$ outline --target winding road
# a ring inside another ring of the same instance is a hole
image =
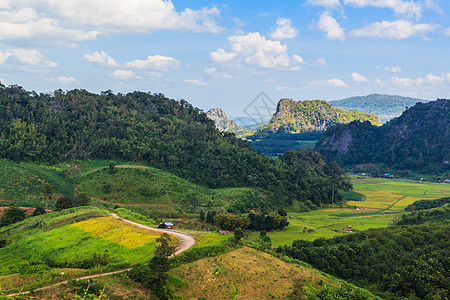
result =
[[[179,254],[189,249],[195,244],[195,240],[192,236],[182,232],[174,230],[161,229],[155,228],[125,219],[122,218],[115,213],[111,213],[111,216],[126,223],[142,228],[153,231],[164,232],[176,236],[180,239],[180,245],[176,251],[171,257]],[[129,268],[127,269],[119,270],[117,271],[98,274],[82,277],[71,279],[72,280],[83,280],[93,278],[108,276],[113,274],[122,273],[130,270]],[[62,285],[62,284],[66,284],[70,281],[64,281],[58,283],[40,288],[34,289],[33,291],[41,291],[45,290]],[[20,295],[25,295],[30,293],[32,291],[26,291],[18,293],[6,295],[6,297],[12,297]]]

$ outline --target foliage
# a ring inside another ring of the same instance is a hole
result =
[[[374,299],[374,297],[368,292],[358,288],[353,287],[349,285],[342,285],[337,288],[332,288],[325,286],[315,295],[308,297],[309,300],[316,300],[314,299],[321,300],[363,300]]]
[[[245,235],[244,231],[240,228],[239,227],[234,229],[234,240],[236,244],[240,244],[242,243],[241,240]]]
[[[375,125],[381,125],[377,116],[372,113],[366,113],[354,110],[348,111],[332,107],[329,102],[317,100],[294,101],[291,99],[281,99],[278,104],[276,112],[267,125],[262,131],[284,133],[298,133],[307,132],[324,131],[331,126],[338,124],[345,124],[355,120],[364,121],[368,121]]]
[[[433,200],[419,200],[407,206],[405,210],[408,211],[413,211],[429,209],[435,208],[443,206],[448,203],[450,203],[450,197],[446,197],[442,198]]]
[[[78,195],[77,195],[74,202],[74,206],[88,206],[90,202],[90,201],[89,197],[85,194],[80,194]]]
[[[294,241],[292,245],[283,247],[283,252],[293,258],[302,260],[325,272],[366,287],[388,298],[401,297],[416,297],[422,299],[437,297],[445,298],[449,296],[448,286],[450,286],[450,271],[447,266],[450,243],[450,224],[437,226],[422,225],[418,226],[407,226],[370,230],[337,237],[330,239],[318,239],[311,242],[300,240]]]
[[[37,206],[33,212],[32,216],[36,216],[46,214],[46,213],[45,209],[40,206],[38,206],[38,208]]]
[[[73,200],[66,196],[61,196],[63,197],[58,198],[55,204],[55,209],[58,210],[66,209],[74,207],[73,206],[72,201]]]
[[[248,228],[252,230],[259,231],[263,230],[267,231],[278,230],[282,230],[290,224],[287,221],[287,217],[280,216],[277,212],[263,213],[256,214],[251,211],[248,215],[248,219],[250,220],[250,224]]]
[[[237,228],[245,229],[249,227],[250,223],[249,219],[245,216],[230,214],[222,213],[217,215],[214,218],[214,224],[224,230],[232,231],[236,229]]]
[[[436,223],[436,222],[440,223],[445,222],[450,223],[450,203],[443,205],[443,206],[425,210],[421,210],[416,212],[403,214],[401,218],[397,223],[399,225],[417,225],[427,223],[427,224],[432,223]]]
[[[0,220],[0,227],[9,225],[24,220],[26,216],[25,211],[21,209],[18,207],[13,206],[6,209],[1,219]]]
[[[418,170],[432,174],[437,174],[450,169],[448,153],[445,149],[450,149],[450,100],[440,99],[425,104],[418,103],[406,111],[399,117],[380,127],[374,126],[367,122],[361,122],[355,121],[348,124],[330,128],[323,134],[316,145],[316,149],[330,160],[334,160],[343,165],[351,165],[375,163],[384,165],[395,170],[410,171]]]
[[[82,90],[63,91],[58,89],[53,95],[30,93],[18,86],[0,86],[0,156],[14,161],[58,162],[75,159],[101,158],[111,160],[145,161],[158,168],[167,170],[181,177],[212,188],[227,187],[258,187],[267,191],[277,205],[289,205],[288,194],[295,198],[299,191],[294,182],[307,175],[292,172],[290,167],[281,161],[258,154],[247,141],[239,140],[232,134],[218,131],[204,113],[184,100],[177,101],[169,99],[160,94],[137,92],[125,94],[114,94],[109,91],[103,92],[99,95]],[[303,189],[314,191],[315,186],[304,186]],[[319,202],[326,203],[330,200],[324,196]],[[110,186],[105,185],[105,192],[109,191]],[[322,184],[327,185],[325,177]]]

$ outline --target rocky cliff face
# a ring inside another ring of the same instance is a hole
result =
[[[215,109],[210,109],[206,114],[209,119],[213,120],[216,126],[219,130],[224,131],[236,130],[238,127],[236,123],[232,120],[228,118],[223,110],[219,108],[213,108]]]
[[[296,133],[325,131],[330,127],[337,124],[345,124],[355,120],[364,121],[368,121],[375,125],[381,125],[379,119],[372,113],[366,113],[354,110],[348,111],[332,107],[327,101],[315,100],[295,101],[291,99],[281,99],[278,104],[276,112],[264,130],[273,133]]]

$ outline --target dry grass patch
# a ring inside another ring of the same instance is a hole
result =
[[[184,299],[233,299],[237,288],[238,299],[286,299],[294,291],[294,282],[300,282],[305,296],[308,291],[314,290],[324,284],[331,287],[338,284],[334,281],[326,277],[316,270],[284,262],[266,253],[247,247],[242,248],[213,258],[205,258],[189,264],[181,266],[172,271],[173,275],[179,277],[186,283],[183,287],[175,287],[177,294],[183,295]],[[214,267],[218,267],[218,274],[213,274]]]

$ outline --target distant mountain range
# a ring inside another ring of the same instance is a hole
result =
[[[382,125],[376,115],[372,113],[367,113],[354,110],[348,111],[333,107],[327,101],[315,100],[295,101],[291,99],[281,99],[278,103],[276,112],[266,126],[260,131],[274,133],[290,133],[321,132],[334,125],[341,124],[345,124],[355,120],[364,121],[368,121],[375,125]]]
[[[334,107],[346,110],[355,110],[376,114],[382,123],[385,123],[393,118],[400,116],[408,107],[411,107],[420,102],[424,103],[430,101],[417,98],[404,97],[395,95],[371,94],[366,96],[359,96],[351,97],[340,100],[334,100],[329,103]]]

